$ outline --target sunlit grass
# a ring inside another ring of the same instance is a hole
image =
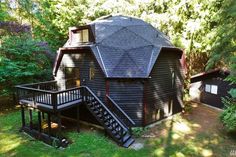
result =
[[[228,156],[232,146],[236,144],[236,141],[224,134],[222,134],[215,128],[216,131],[212,130],[206,130],[202,131],[202,124],[185,118],[181,115],[176,115],[172,118],[155,127],[155,130],[149,133],[155,135],[156,131],[159,135],[149,138],[140,139],[145,143],[143,148],[137,151],[130,149],[121,148],[115,144],[112,140],[97,132],[91,131],[84,131],[78,134],[76,131],[67,132],[66,135],[72,142],[69,147],[63,150],[50,147],[39,141],[33,139],[27,135],[19,131],[21,124],[20,113],[19,111],[15,111],[6,114],[0,115],[0,156],[6,157],[16,156],[29,157],[33,156],[46,157],[53,157],[51,156],[62,157],[66,156],[73,157],[150,157],[161,157],[165,156],[172,157],[187,157],[192,156],[196,157],[201,156],[205,157],[212,156]]]

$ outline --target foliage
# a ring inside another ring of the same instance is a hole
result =
[[[205,67],[211,53],[210,49],[214,40],[213,36],[215,35],[216,29],[219,24],[218,18],[213,18],[218,12],[224,0],[175,0],[171,1],[159,0],[151,0],[147,1],[133,0],[128,1],[124,0],[100,0],[96,1],[92,0],[68,0],[70,1],[60,0],[55,1],[47,0],[18,0],[18,8],[15,9],[16,15],[21,19],[22,17],[31,24],[34,36],[39,39],[48,42],[53,51],[55,51],[64,44],[67,39],[69,27],[74,26],[83,25],[99,17],[110,14],[121,14],[140,18],[148,22],[169,36],[174,45],[183,49],[186,54],[187,60],[188,61],[187,72],[185,82],[185,93],[188,93],[189,85],[190,84],[189,80],[191,76],[202,71]]]
[[[49,62],[45,55],[42,52],[43,48],[38,46],[39,41],[33,39],[28,35],[22,35],[20,36],[6,36],[2,37],[1,41],[2,41],[0,48],[0,95],[9,95],[13,90],[14,85],[37,81],[42,80],[48,79],[50,78],[49,74],[50,66]]]
[[[174,44],[186,50],[187,54],[194,52],[200,53],[203,52],[209,52],[209,44],[217,22],[212,17],[217,11],[223,0],[178,0],[172,1],[154,0],[146,1],[134,0],[130,1],[120,0],[115,1],[111,0],[101,0],[97,1],[87,0],[72,0],[68,1],[60,0],[55,1],[45,0],[40,1],[36,0],[29,1],[27,0],[18,0],[18,6],[15,10],[18,16],[23,17],[31,23],[35,36],[50,43],[50,45],[56,49],[64,43],[67,37],[68,27],[85,24],[92,20],[94,20],[99,17],[110,14],[121,14],[138,17],[150,23],[161,30],[168,35]]]
[[[6,21],[15,19],[11,16],[10,15],[8,11],[9,11],[9,7],[7,2],[5,1],[3,2],[0,0],[0,21]]]
[[[139,127],[134,127],[136,128],[132,128],[132,134],[136,137],[141,137],[148,129],[147,128]]]
[[[223,111],[220,116],[221,121],[222,121],[226,128],[229,132],[234,131],[236,131],[236,99],[231,97],[224,97],[226,98],[222,98],[222,102],[223,102],[225,106]]]
[[[223,66],[230,69],[231,72],[229,77],[225,80],[230,81],[233,83],[236,83],[236,26],[235,28],[236,22],[236,1],[234,0],[225,0],[221,7],[214,18],[219,22],[214,38],[212,50],[213,53],[211,54],[210,59],[208,63],[207,69],[218,66],[222,67]],[[229,131],[236,130],[236,100],[235,102],[236,96],[236,89],[234,88],[229,91],[230,97],[223,98],[222,100],[223,104],[224,102],[225,108],[221,116],[221,119],[224,124]]]

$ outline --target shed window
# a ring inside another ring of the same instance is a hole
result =
[[[217,94],[218,88],[218,86],[214,85],[212,85],[211,88],[211,93],[213,94]]]
[[[72,37],[72,41],[78,43],[82,43],[89,42],[89,33],[88,29],[84,29],[82,30],[77,30],[77,31],[73,33]]]
[[[216,85],[212,85],[206,84],[205,87],[205,92],[212,93],[213,94],[217,94],[218,92],[218,86]]]
[[[95,76],[95,68],[96,67],[92,66],[91,65],[90,70],[89,76],[90,80],[94,80]]]
[[[211,90],[211,86],[207,84],[205,86],[205,90],[206,92],[210,92]]]

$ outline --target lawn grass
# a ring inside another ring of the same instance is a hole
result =
[[[137,151],[130,149],[126,149],[118,146],[109,139],[102,134],[95,132],[87,131],[89,132],[82,132],[78,134],[76,131],[67,132],[67,136],[72,140],[72,144],[67,148],[63,150],[50,147],[46,145],[39,141],[33,139],[27,135],[23,133],[19,132],[20,124],[21,126],[20,111],[15,111],[9,113],[5,115],[0,115],[0,156],[4,156],[8,157],[13,156],[27,157],[36,156],[48,157],[55,156],[60,157],[69,156],[73,157],[74,156],[79,157],[77,156],[86,157],[114,157],[125,156],[129,157],[138,156],[148,156],[152,152],[150,148],[147,148]]]
[[[8,157],[12,156],[27,157],[37,156],[44,157],[62,157],[66,156],[73,157],[140,157],[164,156],[169,157],[210,156],[220,156],[218,157],[228,156],[233,149],[236,149],[236,142],[235,138],[228,135],[220,129],[218,131],[218,124],[212,124],[212,126],[207,129],[204,128],[204,124],[200,121],[196,121],[190,117],[185,115],[177,115],[170,119],[148,130],[144,133],[143,137],[137,140],[144,142],[144,148],[137,151],[132,149],[126,149],[118,146],[108,138],[96,131],[84,131],[78,134],[76,131],[68,131],[66,134],[72,141],[68,148],[62,150],[47,146],[41,142],[33,139],[27,135],[19,131],[21,123],[20,115],[20,111],[12,111],[5,114],[0,114],[0,156]]]

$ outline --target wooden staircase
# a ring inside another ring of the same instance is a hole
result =
[[[92,114],[103,126],[105,130],[110,136],[112,138],[120,145],[127,148],[134,142],[134,140],[131,136],[131,132],[129,127],[118,118],[116,114],[112,113],[107,107],[107,106],[102,103],[99,99],[88,87],[83,87],[87,90],[84,91],[85,97],[85,101],[87,105],[86,105],[88,109]]]
[[[18,100],[21,105],[22,121],[22,128],[27,128],[25,124],[25,115],[24,108],[28,107],[33,108],[41,112],[47,113],[49,117],[48,122],[50,123],[50,114],[59,115],[59,123],[61,127],[60,116],[61,111],[75,106],[79,107],[83,103],[91,113],[104,128],[107,134],[115,141],[120,145],[127,148],[135,141],[131,136],[131,127],[135,125],[135,124],[129,116],[113,101],[111,97],[107,96],[108,103],[110,104],[106,105],[86,86],[77,87],[64,90],[57,90],[56,83],[55,81],[51,81],[35,84],[31,84],[16,86],[17,90],[17,94]],[[38,134],[42,134],[40,128]],[[32,127],[29,131],[32,132]],[[49,134],[50,136],[50,129]]]

